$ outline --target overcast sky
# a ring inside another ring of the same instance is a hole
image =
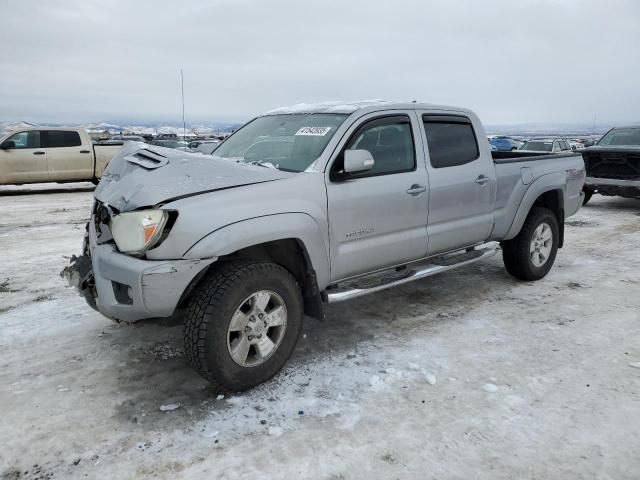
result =
[[[67,121],[124,120],[179,120],[179,68],[184,69],[187,121],[242,120],[277,106],[327,100],[382,99],[459,105],[472,108],[489,124],[592,122],[594,115],[601,121],[627,122],[640,120],[640,0],[420,0],[212,1],[72,1],[3,0],[0,33],[3,54],[0,63],[0,120]]]

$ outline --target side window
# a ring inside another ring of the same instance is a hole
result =
[[[435,168],[443,168],[462,165],[469,163],[479,158],[479,150],[475,134],[470,120],[464,117],[425,115],[423,119],[426,134],[431,165]]]
[[[13,142],[15,149],[31,149],[40,148],[40,131],[27,131],[17,133],[9,137],[4,143]]]
[[[561,148],[564,152],[565,151],[571,150],[570,146],[567,141],[563,141],[565,140],[561,141]]]
[[[414,170],[416,165],[414,143],[410,119],[406,116],[393,116],[371,120],[360,127],[352,136],[347,143],[345,149],[361,149],[368,150],[374,158],[374,166],[369,170],[351,178],[356,178],[406,172]],[[343,168],[343,154],[336,159],[332,167],[332,173],[340,173]]]
[[[81,141],[79,133],[75,131],[47,130],[46,133],[46,137],[45,146],[49,148],[72,147],[81,146]]]

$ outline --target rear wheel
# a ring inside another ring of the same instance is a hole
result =
[[[240,391],[253,387],[269,379],[282,368],[295,348],[302,326],[302,296],[295,278],[284,268],[276,264],[241,261],[235,261],[221,265],[197,287],[189,303],[185,325],[185,351],[190,362],[203,377],[229,390]]]
[[[557,219],[551,210],[541,207],[534,207],[529,214],[519,234],[511,240],[502,242],[503,260],[507,271],[513,276],[519,279],[528,281],[541,279],[548,273],[554,263],[558,248],[559,230]]]

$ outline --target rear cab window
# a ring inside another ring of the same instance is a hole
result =
[[[443,168],[467,164],[479,158],[480,154],[476,135],[470,119],[464,116],[450,115],[439,115],[427,114],[422,117],[425,130],[430,161],[432,168]]]
[[[53,148],[74,147],[81,146],[82,142],[79,133],[75,131],[51,130],[43,131],[44,135],[44,146],[47,148]]]

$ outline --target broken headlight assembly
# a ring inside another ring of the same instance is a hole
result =
[[[131,212],[121,213],[113,216],[109,223],[109,227],[114,240],[120,252],[129,254],[138,255],[158,244],[162,238],[165,227],[170,218],[169,211],[158,209],[149,209]]]

